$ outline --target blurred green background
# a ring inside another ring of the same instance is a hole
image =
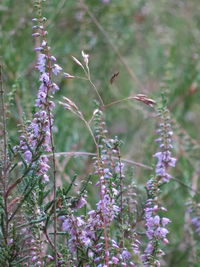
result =
[[[48,18],[48,38],[52,53],[64,70],[72,75],[83,76],[81,68],[72,61],[72,55],[81,60],[81,50],[90,55],[89,63],[92,80],[96,85],[105,104],[140,93],[159,101],[162,90],[166,90],[175,133],[174,154],[178,159],[178,163],[173,175],[183,183],[192,187],[196,190],[200,190],[198,182],[200,168],[199,163],[200,150],[199,141],[200,120],[199,119],[200,57],[200,0],[147,0],[112,0],[108,1],[92,0],[87,0],[83,8],[81,1],[67,0],[47,0],[43,8],[43,15]],[[38,86],[38,74],[34,67],[35,63],[34,42],[32,35],[32,20],[34,13],[31,0],[0,0],[0,53],[3,64],[8,116],[8,130],[11,144],[15,145],[18,141],[17,125],[22,123],[24,118],[30,119],[34,110],[34,101]],[[152,166],[155,162],[151,155],[156,152],[155,135],[155,115],[150,108],[141,103],[130,100],[108,107],[105,111],[108,128],[110,136],[118,136],[123,141],[122,154],[124,158],[143,163]],[[84,124],[69,112],[65,111],[58,103],[64,95],[74,101],[87,119],[91,118],[95,106],[93,101],[96,97],[95,91],[87,81],[79,79],[68,79],[60,77],[56,80],[61,89],[56,95],[55,124],[55,136],[56,152],[82,151],[91,152],[95,150],[92,140]],[[193,247],[187,238],[188,230],[185,225],[185,216],[186,204],[193,195],[192,190],[174,180],[163,189],[163,200],[169,211],[169,216],[172,221],[170,228],[170,240],[164,266],[173,267],[180,266],[184,267],[193,266],[190,262],[190,257]],[[90,172],[92,167],[92,161],[90,157],[72,158],[60,157],[57,162],[61,181],[67,180],[74,172],[81,173],[80,179]],[[134,166],[134,180],[142,189],[151,172]],[[114,82],[110,85],[110,79],[115,72],[120,73]],[[194,235],[195,242],[198,246],[198,237]]]

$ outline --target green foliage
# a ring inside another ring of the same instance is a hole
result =
[[[71,0],[65,1],[46,1],[43,12],[48,19],[49,39],[53,54],[57,55],[58,62],[70,75],[84,76],[83,72],[71,59],[71,54],[80,59],[82,49],[90,55],[90,70],[92,79],[97,86],[105,104],[143,92],[160,103],[161,91],[165,91],[160,107],[167,105],[172,115],[175,131],[175,150],[178,157],[178,162],[176,170],[173,174],[177,181],[173,180],[164,190],[163,201],[168,208],[169,216],[173,223],[171,227],[170,245],[166,254],[164,266],[177,266],[188,267],[190,249],[180,247],[184,239],[184,217],[186,205],[193,196],[193,191],[185,186],[195,187],[195,177],[199,175],[199,163],[200,149],[199,138],[200,126],[198,119],[200,110],[199,103],[200,72],[199,53],[200,20],[199,15],[200,9],[199,0],[184,1],[164,0],[157,1],[131,0],[113,0],[108,4],[104,4],[99,0],[85,1],[90,13],[82,7],[78,1]],[[34,103],[38,85],[37,73],[34,68],[35,55],[33,51],[34,43],[31,37],[32,18],[33,14],[32,1],[22,0],[17,1],[7,0],[2,0],[0,4],[0,52],[4,73],[4,85],[6,93],[7,122],[10,146],[18,145],[17,125],[24,124],[30,119],[35,108]],[[153,165],[152,155],[156,149],[154,129],[155,124],[152,109],[132,100],[127,100],[105,109],[106,121],[110,132],[112,136],[118,135],[125,144],[121,147],[122,157],[149,165]],[[92,102],[96,97],[94,90],[88,82],[82,79],[72,79],[58,78],[58,83],[61,89],[57,96],[57,106],[55,112],[55,123],[54,132],[55,136],[56,152],[83,151],[94,152],[94,144],[85,126],[71,112],[64,112],[62,107],[58,103],[63,95],[68,97],[74,101],[83,113],[87,121],[91,118],[94,106]],[[73,205],[85,191],[87,184],[88,198],[92,205],[97,196],[94,185],[97,179],[96,175],[90,176],[92,160],[88,158],[67,157],[63,156],[58,159],[63,168],[59,175],[59,183],[65,185],[57,190],[57,194],[62,200],[65,205],[60,214],[65,214],[64,210],[68,204]],[[27,175],[23,183],[15,188],[16,192],[23,195],[21,202],[16,205],[14,211],[21,207],[31,214],[32,207],[36,204],[42,206],[43,200],[50,199],[50,190],[34,178],[33,170],[27,165],[22,156],[18,155],[22,164],[21,168],[14,163],[11,174],[11,185],[16,177]],[[151,171],[135,167],[134,172],[134,183],[138,184],[139,191],[149,176]],[[0,262],[3,266],[8,259],[13,257],[13,250],[19,250],[11,245],[0,244]],[[49,202],[41,208],[47,213],[48,221],[51,219],[53,202]],[[38,228],[43,215],[30,217],[28,223],[32,224],[39,219]],[[121,57],[125,60],[130,69],[135,75],[140,83],[130,75]],[[116,71],[120,74],[111,85],[110,79]],[[9,155],[17,162],[19,160],[12,150]],[[79,194],[75,191],[74,181],[80,186]],[[199,266],[199,252],[197,248],[197,261],[194,266]],[[200,187],[197,181],[195,190],[199,193]],[[142,203],[145,199],[145,192],[141,190],[142,194]],[[20,262],[13,258],[16,266],[20,266]],[[199,246],[199,240],[194,236],[196,242],[195,247]],[[32,188],[36,189],[36,195],[32,195]],[[130,174],[127,184],[133,179]],[[74,172],[82,175],[74,177]],[[35,159],[41,154],[38,150]],[[1,217],[5,213],[1,208]],[[179,180],[187,186],[177,182]]]

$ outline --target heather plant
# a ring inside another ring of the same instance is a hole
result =
[[[124,72],[113,70],[107,83],[103,82],[101,71],[93,72],[94,64],[109,59],[102,45],[103,57],[95,61],[90,53],[96,34],[92,32],[86,34],[90,41],[87,46],[83,42],[80,50],[74,52],[72,47],[72,54],[66,65],[62,57],[57,59],[54,47],[59,43],[59,39],[51,38],[51,22],[57,15],[53,11],[54,1],[33,0],[31,11],[32,21],[26,27],[32,28],[32,47],[36,58],[27,69],[27,75],[15,80],[9,93],[7,86],[12,79],[7,64],[7,56],[3,57],[0,66],[1,127],[0,140],[0,262],[3,266],[131,266],[135,267],[184,266],[199,266],[199,244],[200,222],[198,181],[199,170],[198,163],[198,141],[190,135],[177,119],[181,115],[173,111],[177,105],[177,101],[171,102],[173,96],[171,92],[173,86],[177,86],[173,71],[173,49],[168,42],[164,43],[167,60],[163,71],[158,93],[153,95],[151,91],[145,90],[135,74],[96,17],[94,12],[105,13],[107,20],[113,6],[123,9],[123,3],[116,6],[110,1],[99,1],[100,10],[94,10],[95,5],[82,1],[78,1],[72,22],[79,21],[84,28],[89,18],[105,38],[130,78],[141,89],[140,93],[126,91],[126,83],[123,90],[128,92],[124,97],[117,92],[116,82]],[[128,13],[133,9],[137,26],[145,21],[154,6],[137,1],[133,4],[127,0],[130,6]],[[33,72],[32,88],[39,88],[29,98],[22,93],[19,97],[24,81]],[[195,65],[194,82],[188,77],[189,93],[183,93],[182,97],[187,99],[196,92],[198,65]],[[126,118],[131,131],[125,138],[121,132]],[[16,108],[19,115],[16,127],[11,124],[17,121],[12,111]],[[128,113],[123,117],[121,107],[128,107]],[[75,91],[76,84],[83,91],[89,87],[84,96],[80,90]],[[143,143],[137,141],[137,130],[142,137]],[[59,4],[59,11],[66,4],[62,0]],[[70,9],[74,4],[70,0],[66,7]],[[121,22],[121,26],[126,29],[127,21]],[[116,121],[118,127],[113,130]],[[129,141],[133,135],[135,141]],[[53,16],[45,17],[46,13]],[[68,38],[65,42],[73,41]]]

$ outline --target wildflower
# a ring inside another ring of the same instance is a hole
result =
[[[200,217],[193,217],[192,219],[192,223],[195,228],[196,233],[200,236]]]
[[[44,49],[41,47],[35,47],[37,48],[34,48],[34,51],[38,52],[36,51],[42,51]]]
[[[121,255],[123,260],[125,261],[131,258],[131,253],[129,251],[125,250],[124,250]]]
[[[36,68],[42,73],[46,72],[45,71],[46,66],[45,68],[46,65],[46,55],[42,53],[39,53],[37,60],[37,63]]]
[[[171,222],[170,219],[163,217],[162,220],[162,225],[165,226],[170,222]]]
[[[34,33],[31,35],[34,37],[39,37],[40,35],[40,33],[36,33],[38,32]]]
[[[42,73],[42,75],[40,77],[39,81],[40,81],[47,85],[48,84],[50,80],[49,75],[48,73]]]
[[[43,183],[48,183],[49,181],[49,176],[46,174],[43,175],[43,180],[42,178]]]
[[[80,245],[81,246],[88,248],[92,243],[89,232],[88,231],[86,222],[84,221],[82,217],[76,217],[72,214],[69,214],[64,221],[62,225],[62,230],[68,232],[70,236],[69,243],[69,247],[72,253],[76,251]]]
[[[24,157],[27,162],[31,162],[32,156],[32,155],[31,151],[27,150],[26,152],[25,150]]]
[[[47,43],[44,39],[41,44],[42,48],[43,47],[47,46]]]
[[[157,158],[156,171],[156,175],[160,176],[160,183],[164,182],[168,182],[171,178],[171,176],[167,173],[167,169],[170,167],[175,167],[176,163],[176,158],[172,157],[171,155],[172,143],[171,145],[172,141],[173,132],[172,132],[168,117],[166,115],[162,117],[162,118],[164,122],[159,124],[159,129],[157,129],[157,133],[160,134],[160,137],[156,139],[156,142],[160,142],[161,144],[160,146],[161,150],[153,155],[153,156]]]
[[[51,86],[52,89],[51,90],[53,94],[60,89],[57,84],[53,83],[52,84],[52,88]]]
[[[86,202],[85,198],[81,197],[77,203],[76,204],[76,209],[79,209],[86,205],[87,201]]]
[[[54,64],[52,68],[52,72],[56,75],[57,75],[61,72],[59,71],[62,71],[62,69],[58,64]]]
[[[16,148],[22,151],[26,162],[30,163],[32,160],[34,151],[39,143],[42,149],[47,152],[52,152],[51,141],[51,128],[53,124],[53,115],[51,112],[55,105],[52,99],[52,94],[59,90],[59,87],[54,83],[51,80],[49,69],[50,61],[56,61],[56,58],[54,56],[50,56],[45,52],[50,49],[48,45],[46,40],[43,39],[40,45],[33,50],[41,52],[37,55],[37,59],[36,68],[41,73],[39,78],[40,84],[36,100],[36,105],[40,110],[34,114],[34,117],[29,125],[26,130],[26,135],[21,135],[20,140],[20,145]],[[48,164],[49,159],[45,156],[39,156],[37,163],[37,174],[42,177],[42,181],[45,183],[49,181],[49,177],[47,173],[50,167]],[[32,27],[36,32],[31,35],[34,37],[44,36],[48,33],[44,29],[44,25],[36,25]],[[56,76],[62,69],[58,64],[54,64],[52,68],[52,71]],[[39,20],[34,17],[33,22],[37,22]],[[46,21],[46,18],[42,18],[42,22]]]
[[[154,141],[161,142],[160,149],[162,150],[152,155],[157,158],[157,161],[155,171],[155,178],[150,179],[147,183],[146,187],[148,192],[148,199],[145,205],[145,210],[146,234],[149,241],[142,257],[143,262],[145,266],[160,266],[160,262],[157,258],[165,254],[163,251],[159,249],[158,245],[156,245],[158,240],[162,241],[163,244],[168,244],[169,242],[166,237],[169,232],[166,228],[166,226],[171,220],[165,217],[161,218],[157,213],[159,210],[166,211],[164,207],[158,205],[157,198],[160,192],[159,185],[170,180],[171,176],[167,172],[169,167],[175,167],[176,159],[171,156],[172,142],[172,137],[173,133],[171,130],[171,126],[169,122],[168,114],[167,110],[160,115],[163,121],[159,126],[157,132],[161,136]]]
[[[50,60],[53,60],[51,61],[56,62],[56,58],[54,56],[50,56]]]

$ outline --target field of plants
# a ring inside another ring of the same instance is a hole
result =
[[[76,0],[0,0],[0,265],[4,267],[34,267],[39,266],[62,267],[200,267],[200,122],[199,118],[200,110],[200,4],[199,0]]]

